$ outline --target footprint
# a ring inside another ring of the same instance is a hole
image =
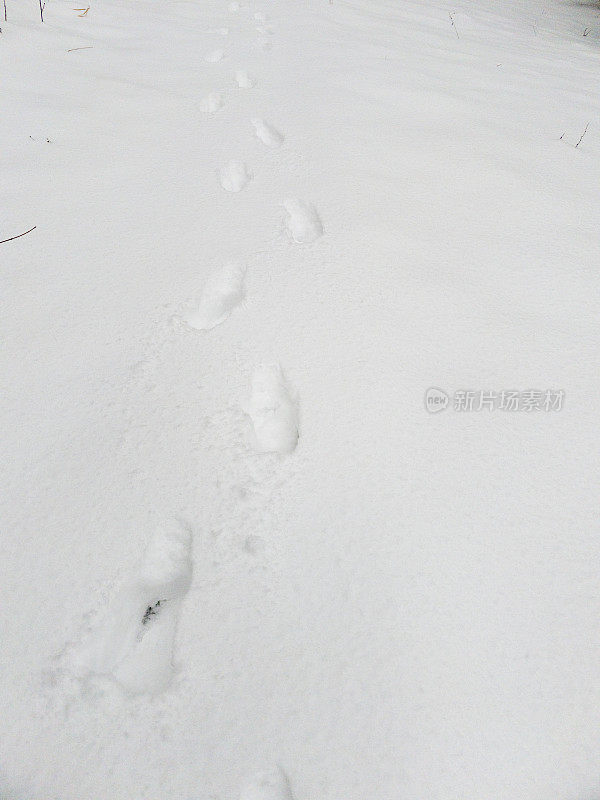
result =
[[[216,49],[204,55],[205,61],[209,63],[215,63],[219,62],[223,59],[225,54],[222,49]]]
[[[309,243],[314,241],[320,237],[324,232],[323,226],[320,218],[316,210],[313,205],[303,200],[290,198],[283,203],[285,209],[287,213],[285,223],[288,234],[292,240],[297,243]]]
[[[172,658],[180,605],[189,588],[192,576],[191,531],[177,520],[170,520],[159,529],[150,541],[138,571],[113,598],[108,607],[103,627],[77,655],[75,665],[80,676],[91,674],[112,677],[126,690],[136,693],[157,693],[168,687],[172,676]]]
[[[237,13],[240,9],[240,3],[235,0],[233,1],[235,2],[231,2],[228,7],[230,12],[233,13]]]
[[[286,775],[280,767],[274,767],[272,769],[258,773],[246,784],[240,794],[240,800],[294,800],[289,781]]]
[[[235,263],[228,263],[222,269],[210,276],[204,287],[198,308],[183,315],[184,319],[189,326],[198,330],[210,330],[227,319],[233,310],[243,299],[245,295],[244,279],[245,275],[245,268]]]
[[[280,365],[262,365],[255,370],[252,380],[251,397],[244,409],[251,419],[254,427],[257,449],[261,452],[271,452],[288,453],[294,450],[298,441],[298,424],[296,403],[291,399]]]
[[[255,130],[256,135],[267,147],[277,147],[281,145],[284,140],[284,136],[275,128],[263,120],[259,119],[252,119],[251,122]]]
[[[256,26],[256,31],[262,35],[272,35],[275,31],[274,27],[271,25],[260,25]]]
[[[259,22],[265,22],[267,18],[264,12],[256,12],[254,15],[254,19]]]
[[[241,191],[253,177],[252,173],[248,170],[247,165],[243,162],[236,160],[230,160],[228,164],[219,171],[219,180],[222,187],[225,191],[236,193]]]
[[[237,70],[235,73],[235,79],[237,83],[240,88],[252,88],[254,85],[254,81],[248,74],[246,70]]]
[[[223,95],[217,92],[211,92],[200,101],[200,110],[205,113],[212,114],[224,106],[224,99]]]

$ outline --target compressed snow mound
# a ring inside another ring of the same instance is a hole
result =
[[[269,147],[277,147],[281,145],[284,140],[284,136],[276,129],[271,125],[263,120],[259,119],[252,119],[251,122],[254,128],[257,138]]]
[[[246,70],[240,69],[235,72],[235,79],[237,83],[240,88],[252,88],[254,85],[254,80],[251,78]]]
[[[167,520],[156,532],[149,543],[138,571],[115,594],[109,604],[102,624],[98,630],[92,632],[90,640],[74,651],[71,665],[79,677],[95,675],[112,677],[125,689],[134,693],[158,693],[168,687],[172,676],[172,658],[180,605],[188,590],[192,579],[191,532],[186,526],[175,520]]]
[[[224,99],[221,93],[215,92],[211,92],[200,101],[200,110],[208,114],[213,114],[224,106]]]
[[[241,191],[248,183],[252,178],[252,174],[248,169],[246,163],[236,160],[230,160],[227,165],[220,170],[219,175],[219,180],[223,189],[229,192],[236,193]]]
[[[287,776],[280,767],[277,766],[271,769],[257,773],[244,787],[240,794],[240,800],[294,800],[294,799]]]
[[[246,409],[253,423],[257,447],[260,452],[270,452],[289,453],[295,449],[298,439],[298,431],[297,408],[290,396],[280,365],[262,365],[255,370],[252,380],[252,390],[251,397]]]
[[[216,63],[221,61],[224,57],[224,51],[221,49],[216,49],[211,51],[205,55],[205,61],[209,63]]]
[[[287,213],[285,223],[288,234],[292,240],[297,243],[311,243],[320,237],[324,231],[323,225],[317,211],[311,203],[298,199],[289,198],[283,204]]]
[[[226,320],[234,309],[243,299],[245,295],[244,279],[245,275],[245,268],[237,263],[229,263],[210,276],[203,290],[198,308],[183,315],[184,319],[189,326],[198,330],[209,330]]]

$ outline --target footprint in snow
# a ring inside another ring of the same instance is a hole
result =
[[[265,121],[260,119],[252,119],[251,122],[255,130],[256,135],[266,146],[274,148],[280,146],[284,140],[284,136],[276,129],[271,125]]]
[[[235,73],[235,79],[237,83],[240,88],[251,88],[254,86],[254,82],[252,78],[248,74],[246,70],[237,70]]]
[[[190,586],[192,575],[191,544],[191,531],[177,520],[171,520],[158,529],[150,541],[138,570],[113,598],[109,604],[102,629],[92,637],[92,641],[82,648],[75,658],[75,666],[80,677],[91,674],[112,677],[124,688],[134,693],[157,693],[168,687],[172,676],[172,658],[180,605]]]
[[[235,0],[233,1],[235,2],[231,2],[228,7],[230,12],[233,13],[237,13],[240,9],[240,3]]]
[[[245,163],[237,160],[232,160],[219,171],[219,180],[222,187],[225,191],[236,193],[244,189],[253,176]]]
[[[223,59],[225,54],[222,49],[216,49],[211,51],[205,55],[205,61],[209,63],[215,63],[219,62]]]
[[[297,243],[312,243],[324,233],[323,225],[317,211],[313,205],[305,201],[299,199],[289,198],[283,204],[286,212],[285,226],[291,240]]]
[[[211,92],[200,101],[200,110],[205,113],[210,114],[214,113],[223,107],[224,103],[223,95],[217,92]]]
[[[288,453],[294,450],[298,441],[298,419],[296,403],[292,400],[283,374],[279,365],[262,365],[255,370],[252,378],[251,395],[244,409],[251,419],[253,424],[257,449],[261,452],[271,452]]]
[[[260,25],[256,26],[256,31],[262,35],[272,35],[274,32],[274,26],[270,25]]]
[[[245,275],[245,267],[235,263],[229,263],[210,276],[204,287],[198,308],[183,315],[183,319],[191,327],[198,330],[210,330],[227,319],[233,310],[243,299],[245,295],[244,279]]]
[[[294,800],[288,778],[281,768],[275,767],[272,769],[258,773],[245,785],[240,794],[240,800]]]

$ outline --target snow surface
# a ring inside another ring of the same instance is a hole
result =
[[[198,308],[185,313],[183,317],[189,326],[201,330],[209,330],[227,319],[235,307],[243,300],[245,293],[244,279],[245,275],[245,266],[234,262],[225,265],[210,276],[203,289]]]
[[[294,450],[298,441],[298,427],[296,402],[291,396],[280,365],[260,365],[253,373],[251,395],[245,409],[252,420],[258,450],[262,452],[271,452],[288,453]]]
[[[0,246],[0,385],[2,432],[0,515],[0,798],[7,800],[236,800],[240,795],[269,800],[246,777],[282,765],[296,800],[592,800],[600,799],[600,596],[598,578],[600,164],[600,9],[590,0],[301,0],[92,0],[85,15],[66,0],[47,0],[43,26],[35,0],[7,0],[8,22],[0,21],[0,241],[35,227],[35,231]],[[257,365],[281,364],[301,416],[300,437],[291,453],[258,453],[245,398]],[[559,413],[426,413],[422,398],[428,389],[565,389],[566,404]],[[217,326],[201,334],[180,322],[183,308],[221,268],[233,262],[246,265],[244,301]],[[250,121],[265,120],[284,137],[278,148],[264,147]],[[156,529],[155,559],[138,561]],[[241,175],[253,175],[242,191],[223,190]]]
[[[244,787],[240,795],[240,800],[294,800],[287,777],[280,767],[276,766],[270,770],[257,773]]]

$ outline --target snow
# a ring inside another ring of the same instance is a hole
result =
[[[598,280],[600,213],[600,14],[597,5],[556,0],[456,0],[304,0],[93,0],[85,16],[64,0],[47,0],[42,26],[34,0],[7,0],[7,22],[0,21],[1,240],[36,229],[0,246],[0,385],[2,432],[0,515],[0,797],[4,800],[273,800],[273,792],[300,800],[548,800],[592,800],[600,795],[600,665],[598,568]],[[426,392],[564,389],[564,408],[550,412],[425,410]],[[279,147],[265,146],[254,120],[280,133]]]
[[[291,240],[297,243],[309,243],[313,242],[323,234],[323,226],[318,213],[312,204],[303,200],[293,198],[289,198],[283,203],[286,211],[286,228]]]
[[[205,61],[209,63],[215,63],[219,62],[224,58],[225,54],[223,49],[218,48],[209,52],[205,56]]]
[[[183,318],[190,327],[200,330],[208,330],[225,321],[237,305],[243,300],[245,293],[244,279],[245,275],[245,267],[238,263],[234,262],[225,265],[210,276],[205,285],[197,309],[184,313]]]
[[[240,795],[240,800],[294,800],[291,791],[287,777],[280,767],[276,766],[270,770],[259,773],[252,778],[243,789]]]
[[[191,532],[177,520],[167,520],[156,532],[150,541],[138,571],[112,597],[102,623],[88,629],[80,647],[66,650],[62,663],[63,672],[70,673],[85,685],[99,676],[111,677],[123,688],[134,693],[157,693],[165,690],[171,681],[173,650],[180,604],[189,589],[192,577],[191,546]]]
[[[289,453],[295,449],[298,439],[298,428],[296,404],[291,396],[280,365],[267,364],[256,367],[252,379],[252,392],[246,408],[253,424],[257,448],[262,452]]]
[[[200,107],[203,112],[210,114],[214,113],[224,106],[224,98],[222,94],[217,92],[212,92],[200,101]]]
[[[235,79],[237,83],[240,88],[251,88],[254,86],[254,82],[252,78],[248,74],[246,70],[237,70],[235,73]]]
[[[242,191],[253,177],[246,164],[238,160],[231,160],[220,170],[219,177],[221,186],[226,191],[234,193]]]
[[[279,147],[282,143],[284,139],[283,135],[271,125],[265,121],[260,119],[252,119],[251,122],[257,137],[262,143],[269,147]]]

